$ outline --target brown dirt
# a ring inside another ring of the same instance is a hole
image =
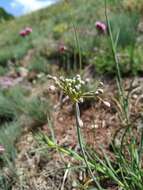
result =
[[[18,140],[17,147],[19,152],[18,157],[16,161],[16,166],[18,170],[21,174],[21,179],[24,183],[24,190],[58,190],[56,189],[67,190],[82,190],[82,187],[76,187],[78,183],[82,184],[88,179],[85,171],[71,172],[67,175],[65,183],[63,189],[62,188],[63,179],[65,175],[66,170],[62,169],[64,166],[76,161],[64,155],[59,155],[55,150],[51,150],[47,149],[46,153],[44,154],[37,152],[33,154],[30,152],[39,147],[38,146],[37,141],[33,138],[33,134],[31,132],[27,132]],[[87,145],[93,148],[100,153],[99,148],[102,145],[106,151],[110,154],[110,149],[109,147],[113,138],[113,136],[118,129],[123,126],[119,118],[119,112],[117,111],[117,107],[114,100],[117,96],[116,84],[112,81],[105,81],[105,95],[106,100],[110,102],[111,106],[110,109],[104,105],[99,101],[93,104],[86,109],[81,110],[81,117],[83,121],[84,125],[82,129],[82,132],[87,143]],[[60,146],[76,149],[77,147],[77,139],[73,106],[68,102],[63,105],[61,109],[57,109],[57,111],[54,111],[52,115],[54,129],[57,142]],[[141,118],[141,112],[143,107],[142,96],[143,92],[142,83],[143,79],[141,78],[135,79],[132,86],[130,84],[132,80],[128,78],[124,80],[124,84],[127,94],[130,87],[132,92],[131,97],[130,112],[132,120],[136,127]],[[50,133],[48,126],[48,124],[46,124],[40,128],[43,132],[49,135]],[[47,83],[40,92],[38,88],[32,89],[35,95],[36,90],[42,94],[47,88]],[[59,102],[57,93],[51,98],[55,105]],[[112,190],[118,189],[110,182],[107,189]],[[12,190],[19,190],[18,184],[16,184]],[[83,175],[84,177],[79,176]],[[82,178],[80,181],[80,177]]]

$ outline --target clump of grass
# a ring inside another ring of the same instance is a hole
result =
[[[48,74],[49,72],[49,64],[45,58],[44,60],[44,57],[39,56],[35,56],[32,60],[28,67],[28,69],[30,72],[33,71],[37,73],[43,73]]]
[[[117,147],[113,145],[113,151],[114,159],[110,157],[102,147],[101,146],[102,158],[101,158],[98,153],[97,154],[95,150],[92,150],[87,147],[86,148],[87,163],[91,170],[94,175],[96,175],[96,180],[100,185],[100,189],[98,186],[98,190],[99,189],[105,190],[104,189],[112,186],[123,189],[132,190],[137,189],[142,190],[143,187],[142,182],[143,177],[142,160],[142,155],[140,151],[142,150],[142,146],[136,144],[136,140],[134,136],[129,136],[127,137],[131,139],[130,144],[129,144],[125,146],[126,152],[123,153],[123,149],[119,146]],[[81,162],[84,162],[84,157],[76,152],[70,149],[62,147],[58,145],[57,145],[55,141],[53,141],[45,135],[40,134],[39,138],[41,143],[42,141],[42,147],[44,151],[46,147],[46,146],[50,148],[55,149],[62,153],[62,154],[67,155]],[[96,183],[94,185],[94,180],[90,178],[89,179],[85,184],[84,182],[83,186],[85,189],[92,188],[97,188]],[[74,168],[78,167],[82,170],[85,166],[82,165],[78,166],[74,164],[73,166]]]
[[[0,66],[0,76],[3,76],[7,73],[8,69],[2,66]]]
[[[12,188],[12,186],[16,179],[17,173],[15,166],[14,161],[17,155],[17,150],[16,152],[15,144],[18,139],[20,136],[22,131],[22,127],[19,121],[13,121],[13,122],[2,124],[4,125],[0,126],[0,144],[2,144],[5,149],[5,152],[1,155],[0,156],[1,165],[0,178],[0,187],[6,190],[8,190]]]
[[[33,119],[36,123],[38,125],[45,124],[47,122],[47,118],[50,113],[50,104],[47,100],[43,99],[43,100],[38,97],[35,97],[33,98],[28,101],[27,102],[26,108],[25,110],[25,114],[29,117]]]
[[[124,13],[126,12],[121,12],[117,14],[116,13],[112,16],[110,21],[113,33],[114,39],[116,38],[116,35],[119,31],[118,41],[118,45],[125,47],[131,45],[131,46],[136,42],[137,32],[139,20],[139,13],[134,11],[135,12],[128,13],[130,12]],[[120,31],[117,30],[121,29],[120,30]]]
[[[1,123],[5,121],[10,121],[14,119],[16,115],[15,108],[14,110],[13,104],[8,98],[3,95],[5,94],[0,93],[0,115]]]
[[[0,114],[1,122],[11,121],[14,120],[22,115],[28,116],[29,117],[36,121],[40,124],[41,123],[45,123],[47,119],[47,114],[49,114],[50,107],[50,103],[47,100],[36,97],[30,98],[29,95],[29,91],[19,86],[16,86],[10,89],[0,93]]]
[[[24,115],[27,117],[29,117],[36,122],[37,122],[37,126],[38,125],[45,123],[47,121],[47,117],[50,112],[49,111],[51,108],[49,101],[48,101],[43,98],[37,97],[38,96],[33,97],[29,97],[30,95],[30,91],[24,88],[19,87],[21,86],[15,86],[5,93],[8,99],[11,104],[11,108],[15,111],[12,112],[15,113],[16,118],[18,118],[22,115]]]
[[[20,123],[21,122],[15,121],[12,122],[3,124],[4,125],[0,126],[0,144],[2,144],[3,145],[5,149],[5,153],[8,158],[10,159],[14,159],[16,155],[16,151],[15,146],[14,147],[16,141],[20,135],[22,130]]]
[[[23,88],[18,85],[16,86],[15,86],[3,92],[3,94],[7,99],[10,104],[8,105],[7,103],[7,106],[11,107],[9,108],[13,110],[13,113],[15,113],[15,118],[17,118],[26,111],[24,111],[26,108],[26,101],[29,94],[29,91],[27,89]]]

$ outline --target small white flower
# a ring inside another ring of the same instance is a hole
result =
[[[57,77],[53,76],[52,79],[56,81],[57,81]]]
[[[96,90],[95,95],[99,95],[99,92],[97,91]]]
[[[85,83],[85,81],[81,80],[80,82],[83,86]]]
[[[98,83],[102,86],[104,85],[103,82]]]
[[[72,89],[72,91],[75,95],[76,94],[76,90],[74,89]]]
[[[81,86],[80,84],[76,85],[75,88],[76,90],[80,90]]]
[[[57,88],[53,85],[49,86],[48,90],[53,93],[55,93],[56,89]]]
[[[90,81],[90,78],[86,78],[85,81],[87,83],[91,82]]]
[[[97,91],[102,94],[103,94],[104,90],[103,92],[103,89],[99,88]]]
[[[69,91],[72,92],[73,91],[72,87],[69,87]]]
[[[64,78],[65,77],[61,76],[58,78],[62,81],[64,81]]]
[[[75,83],[76,81],[76,79],[74,79],[73,78],[72,83]]]
[[[69,79],[65,79],[66,82],[69,82],[71,80]]]
[[[78,74],[77,73],[76,78],[80,78],[82,77]]]
[[[83,103],[85,101],[83,100],[85,99],[81,98],[80,97],[79,102]]]

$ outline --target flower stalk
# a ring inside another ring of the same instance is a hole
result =
[[[78,103],[76,101],[75,105],[75,109],[76,125],[77,133],[78,141],[81,151],[84,161],[91,177],[99,189],[100,190],[102,190],[102,188],[99,183],[97,179],[94,175],[90,167],[86,154],[83,143],[83,141],[80,128],[81,128],[81,124],[80,111]]]

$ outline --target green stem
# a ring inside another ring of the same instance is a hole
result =
[[[99,189],[99,190],[103,190],[98,181],[94,175],[89,165],[86,155],[82,141],[82,138],[80,128],[80,112],[78,103],[76,101],[75,105],[76,123],[77,133],[79,145],[81,150],[84,161],[90,174],[90,175],[95,183]]]
[[[78,50],[79,60],[80,76],[82,73],[82,57],[80,44],[78,35],[77,30],[77,28],[74,23],[74,18],[73,20],[72,14],[70,14],[71,18],[71,22],[73,27],[75,40],[76,45]],[[70,1],[66,0],[65,1],[70,7]]]
[[[81,51],[80,44],[78,36],[76,27],[74,23],[75,22],[72,22],[74,31],[75,39],[77,45],[79,57],[79,64],[80,72],[80,76],[82,73],[82,60]]]
[[[125,116],[125,117],[127,124],[129,123],[128,112],[127,101],[125,97],[122,83],[122,79],[120,70],[119,61],[117,55],[116,49],[117,45],[117,42],[114,42],[112,31],[108,16],[107,11],[107,0],[105,0],[105,14],[107,25],[109,30],[109,34],[112,50],[112,51],[115,62],[117,75],[116,74],[117,80],[118,88],[121,99],[121,104],[122,104]]]

